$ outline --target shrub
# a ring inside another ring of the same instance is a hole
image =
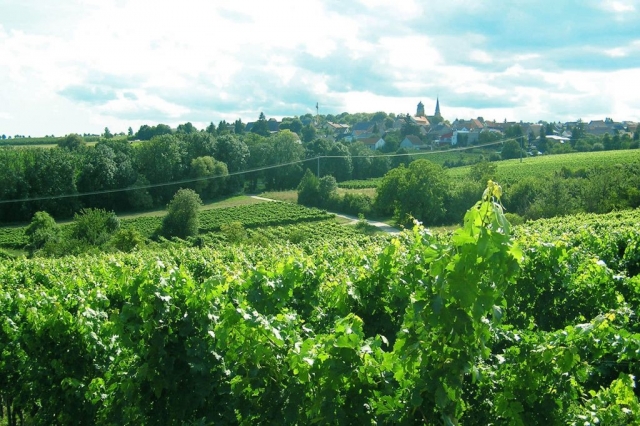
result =
[[[118,231],[114,236],[112,240],[113,246],[117,249],[124,252],[129,252],[135,249],[135,248],[143,246],[145,241],[143,236],[137,230],[133,229],[124,229]]]
[[[198,214],[198,210],[202,203],[201,199],[197,193],[190,189],[179,189],[167,206],[168,214],[163,218],[161,233],[166,237],[170,237],[175,236],[184,239],[188,237],[197,235],[199,225]]]
[[[87,243],[94,246],[99,246],[105,243],[110,239],[111,235],[119,229],[120,225],[120,221],[114,212],[108,212],[103,209],[97,209],[90,208],[82,210],[74,215],[74,219],[72,237],[76,239]]]
[[[245,241],[247,238],[247,234],[241,222],[236,221],[221,225],[221,231],[224,236],[228,242],[235,243],[239,243]]]
[[[26,228],[25,233],[28,237],[30,250],[37,250],[42,248],[48,242],[53,242],[57,240],[59,235],[59,228],[54,219],[46,211],[40,211],[35,213],[29,226]]]

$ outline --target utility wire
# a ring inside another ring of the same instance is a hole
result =
[[[289,166],[291,165],[331,158],[371,158],[390,157],[413,156],[432,155],[453,152],[457,152],[502,144],[511,140],[516,140],[519,138],[512,138],[475,146],[455,148],[444,151],[439,151],[417,152],[398,154],[359,155],[353,156],[337,156],[325,155],[288,162],[229,173],[225,175],[207,176],[138,186],[85,192],[81,193],[63,194],[44,196],[22,198],[6,200],[0,200],[0,205],[12,203],[41,201],[107,194],[130,191],[133,191],[198,182],[247,174]]]

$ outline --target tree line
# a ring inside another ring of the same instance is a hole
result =
[[[320,156],[332,156],[341,158],[323,158],[319,165],[320,175],[331,175],[340,180],[380,177],[407,158],[392,159],[372,151],[361,143],[346,145],[318,138],[308,143],[301,143],[298,136],[288,129],[265,137],[254,133],[237,134],[230,132],[214,135],[205,131],[165,133],[153,136],[149,141],[132,142],[119,138],[102,139],[94,146],[88,146],[82,136],[72,134],[60,140],[58,146],[53,148],[0,148],[0,203],[0,222],[25,222],[30,220],[37,211],[45,211],[57,219],[70,218],[82,208],[95,208],[118,212],[140,211],[165,206],[179,188],[192,188],[204,201],[245,190],[254,191],[258,189],[279,190],[296,188],[307,166],[318,170],[318,163],[309,160]]]
[[[135,133],[129,128],[129,138],[100,138],[95,146],[87,146],[85,137],[73,134],[59,139],[57,148],[4,148],[0,150],[0,222],[28,222],[37,211],[46,211],[57,219],[70,218],[82,208],[96,208],[119,212],[139,211],[165,206],[179,188],[191,188],[205,201],[242,191],[293,189],[297,187],[306,169],[310,169],[319,177],[331,175],[338,181],[379,177],[402,164],[407,165],[414,159],[410,155],[390,157],[383,153],[411,154],[408,150],[398,147],[401,135],[408,129],[393,131],[384,152],[373,151],[361,142],[343,143],[319,136],[307,117],[284,119],[280,126],[286,128],[274,134],[265,129],[266,119],[262,113],[249,132],[245,132],[246,125],[240,119],[233,123],[221,121],[217,127],[212,123],[205,130],[198,130],[190,123],[181,124],[175,131],[163,124],[152,126],[144,125]],[[598,140],[577,131],[570,143],[563,144],[547,141],[546,149],[551,152],[581,150],[585,143],[592,149],[620,149],[637,147],[637,141],[625,135],[605,135]],[[513,140],[507,140],[502,149],[502,158],[519,157],[521,148],[533,142],[532,138],[527,139],[518,124],[509,128],[507,134]],[[368,212],[373,201],[361,197],[336,204],[335,196],[329,207],[338,207],[351,213]],[[349,115],[331,118],[346,121],[366,118],[388,120],[392,117],[377,113],[365,116]],[[475,186],[463,184],[460,188],[453,184],[452,190],[477,200],[479,190],[469,191]],[[525,217],[546,216],[518,208],[518,213]],[[463,212],[469,207],[451,205],[446,210]],[[540,149],[545,142],[545,128],[537,142]],[[538,188],[545,186],[544,182],[533,185]],[[460,197],[452,197],[454,205]],[[495,153],[489,159],[499,159]],[[316,157],[330,157],[316,161]],[[448,213],[447,217],[459,217]],[[450,166],[463,164],[444,164]]]
[[[459,179],[452,179],[442,166],[424,159],[420,159],[390,170],[382,179],[373,197],[362,194],[338,194],[335,178],[328,176],[317,179],[309,169],[298,187],[298,203],[350,214],[363,214],[369,217],[394,217],[398,224],[411,227],[415,218],[428,226],[459,224],[470,207],[482,194],[487,182],[496,178],[497,168],[495,163],[482,161],[472,166],[467,175]],[[551,176],[529,177],[519,181],[506,183],[503,201],[507,216],[514,225],[525,221],[581,213],[606,213],[640,206],[640,162],[571,169],[565,167]]]

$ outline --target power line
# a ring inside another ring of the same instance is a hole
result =
[[[432,155],[452,152],[456,152],[502,144],[509,140],[517,140],[513,138],[475,146],[455,148],[444,151],[439,151],[417,152],[397,154],[388,154],[344,156],[337,156],[325,155],[284,163],[229,173],[225,175],[209,176],[172,181],[138,186],[85,192],[81,193],[63,194],[46,196],[32,197],[4,200],[0,200],[0,204],[41,201],[98,195],[141,190],[192,183],[253,173],[313,161],[317,161],[321,159],[350,158],[373,158],[390,157],[413,156]]]

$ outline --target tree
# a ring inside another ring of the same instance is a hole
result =
[[[310,124],[307,124],[302,128],[301,132],[302,134],[302,138],[304,142],[309,142],[313,141],[316,137],[317,133],[316,128]]]
[[[173,135],[164,135],[155,137],[147,143],[136,146],[135,159],[138,166],[138,171],[144,175],[151,184],[164,183],[170,182],[182,179],[188,170],[188,163],[185,164],[187,153],[184,145],[180,139]],[[166,202],[177,189],[176,185],[169,185],[156,188],[150,190],[153,195],[156,202],[161,203]]]
[[[218,138],[215,146],[214,157],[219,161],[224,162],[227,166],[230,173],[240,171],[245,169],[250,155],[249,149],[245,143],[233,134],[226,134]]]
[[[539,140],[537,144],[537,148],[539,152],[546,153],[548,148],[548,144],[546,134],[546,126],[542,126],[540,130]]]
[[[172,133],[171,128],[167,125],[163,124],[159,124],[156,126],[151,127],[147,125],[142,125],[136,134],[136,138],[140,140],[150,140],[154,137]]]
[[[78,181],[77,185],[80,192],[88,192],[127,187],[135,182],[136,176],[130,157],[121,152],[116,153],[111,147],[103,143],[98,143],[94,149],[88,151],[78,177]],[[93,195],[83,199],[91,206],[111,209],[115,209],[119,207],[126,207],[121,205],[124,199],[124,194],[120,193],[107,193],[109,194]]]
[[[319,181],[317,177],[312,173],[310,169],[307,169],[297,188],[298,196],[298,203],[306,206],[315,207],[319,206]]]
[[[504,142],[501,155],[503,160],[509,159],[520,158],[522,150],[518,141],[511,139]]]
[[[194,182],[194,190],[204,199],[211,199],[222,193],[225,187],[225,179],[222,177],[228,175],[227,165],[222,162],[216,160],[210,156],[204,156],[193,159],[191,163],[191,176],[194,178],[203,178],[201,180]]]
[[[384,137],[385,144],[381,149],[382,152],[389,153],[396,152],[400,147],[401,141],[402,143],[403,138],[401,138],[401,133],[398,131],[389,131]]]
[[[403,139],[407,136],[411,135],[420,136],[420,126],[415,123],[411,118],[409,114],[407,114],[404,119],[404,122],[401,128],[401,139]]]
[[[370,176],[370,172],[372,160],[370,156],[373,155],[372,151],[361,142],[354,142],[348,147],[352,160],[353,169],[352,176],[353,179],[366,179]]]
[[[478,144],[482,145],[498,141],[500,140],[500,134],[497,132],[493,132],[488,130],[484,130],[480,132],[478,139]]]
[[[251,132],[265,137],[269,135],[270,133],[268,123],[264,115],[261,111],[258,121],[256,121],[251,129]]]
[[[225,120],[221,120],[218,125],[217,130],[217,134],[220,135],[230,133],[229,124]]]
[[[212,122],[210,122],[206,129],[206,133],[207,133],[214,136],[217,134],[217,130],[215,124]]]
[[[329,152],[329,156],[335,158],[328,158],[324,160],[321,175],[331,175],[340,181],[350,180],[353,168],[351,156],[348,147],[340,143],[335,143]]]
[[[31,164],[25,170],[25,182],[29,189],[29,196],[44,196],[67,195],[77,193],[76,178],[78,174],[77,166],[80,158],[76,152],[65,149],[45,149],[40,150],[34,150]],[[52,199],[32,202],[28,204],[27,214],[37,211],[43,210],[55,217],[71,217],[78,207],[78,198],[66,198],[62,200]]]
[[[46,211],[40,211],[35,213],[30,224],[25,230],[25,234],[28,238],[29,243],[29,247],[32,252],[41,248],[48,242],[54,242],[58,239],[59,233],[59,228],[54,219]]]
[[[602,140],[603,145],[605,150],[613,150],[614,148],[613,141],[611,137],[608,133],[605,133]]]
[[[577,141],[585,135],[585,125],[581,118],[579,119],[576,124],[576,125],[571,128],[572,135],[571,136],[571,143],[572,147],[574,146]]]
[[[303,125],[299,118],[294,118],[292,119],[283,119],[282,123],[280,125],[280,130],[284,130],[287,129],[299,135],[301,135],[301,130],[302,132]]]
[[[288,131],[284,131],[272,136],[273,144],[270,152],[271,156],[268,161],[268,165],[289,164],[285,166],[269,169],[265,171],[265,183],[268,189],[274,189],[278,190],[295,188],[304,174],[304,170],[301,162],[305,156],[305,150],[299,142],[294,134]]]
[[[190,189],[179,189],[170,202],[167,207],[167,213],[162,222],[162,234],[167,237],[175,236],[184,239],[188,237],[197,235],[199,226],[198,211],[202,203],[201,199],[196,192]]]
[[[238,135],[244,134],[245,132],[245,125],[239,117],[234,123],[234,133]]]
[[[99,246],[107,242],[113,233],[119,229],[120,225],[120,221],[113,211],[109,212],[103,209],[88,208],[82,210],[74,215],[72,235],[76,239],[95,246]]]
[[[412,162],[407,169],[402,166],[392,170],[384,177],[378,189],[375,204],[376,209],[384,214],[393,212],[395,217],[402,223],[406,225],[410,225],[410,216],[427,224],[434,224],[441,223],[445,216],[444,200],[448,189],[446,173],[442,167],[427,160],[422,159]]]
[[[127,135],[128,137],[132,137],[134,135],[132,127],[129,127],[128,130]]]
[[[105,139],[109,139],[113,138],[113,134],[110,131],[108,127],[105,127],[104,132],[104,137]]]
[[[186,156],[184,159],[186,163],[190,163],[195,158],[205,156],[214,156],[216,151],[216,146],[217,142],[214,136],[207,132],[198,132],[194,133],[177,135],[182,142],[186,151]]]
[[[58,143],[58,147],[66,149],[70,151],[74,151],[79,149],[85,146],[86,144],[83,138],[77,134],[73,133],[68,135],[62,139]]]
[[[332,175],[327,175],[319,179],[319,196],[321,205],[327,205],[331,198],[337,194],[337,189],[338,187],[336,179]]]
[[[190,134],[198,132],[197,128],[195,128],[191,122],[186,122],[188,123],[178,125],[176,132],[180,134]]]

